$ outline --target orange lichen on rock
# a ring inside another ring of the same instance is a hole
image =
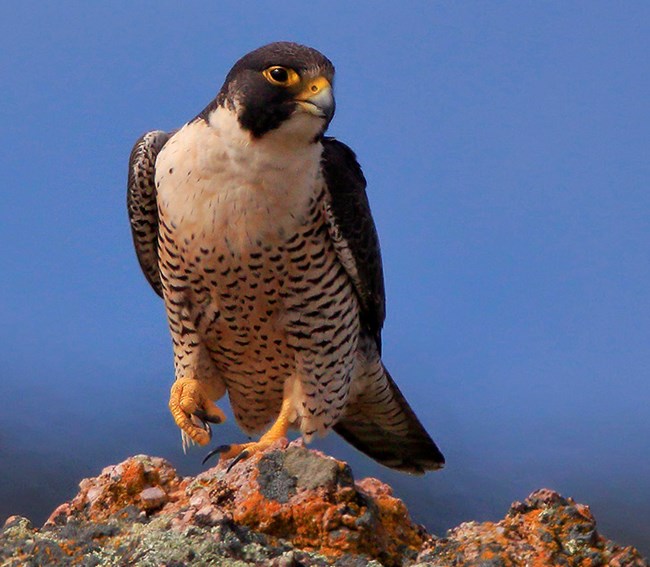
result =
[[[81,481],[78,496],[54,510],[44,528],[36,529],[24,518],[11,516],[0,531],[0,564],[9,567],[28,565],[211,565],[230,566],[255,565],[364,566],[501,567],[545,567],[559,564],[568,567],[649,567],[635,548],[619,546],[599,535],[589,508],[545,488],[530,495],[523,503],[515,502],[504,519],[498,522],[467,522],[448,532],[443,540],[430,535],[410,519],[405,503],[394,496],[391,487],[373,478],[355,482],[348,465],[299,444],[281,441],[237,464],[229,471],[223,462],[194,478],[181,478],[166,460],[141,455],[104,469],[99,476]]]
[[[106,467],[99,476],[91,479],[85,479],[80,482],[80,491],[71,502],[59,506],[50,516],[45,525],[55,525],[63,518],[73,515],[78,518],[82,517],[93,522],[102,521],[130,507],[146,512],[150,512],[160,508],[168,501],[177,497],[183,485],[182,481],[171,464],[160,458],[138,455],[114,466]]]
[[[414,557],[424,541],[424,531],[412,522],[404,504],[393,496],[390,488],[374,479],[367,479],[356,485],[348,465],[306,448],[298,442],[287,447],[286,441],[280,441],[267,451],[257,454],[241,463],[226,476],[232,485],[232,499],[226,507],[234,522],[278,539],[287,540],[300,549],[312,550],[330,556],[338,556],[346,553],[376,558],[386,565],[399,565],[406,554]],[[223,466],[219,466],[196,479],[202,479],[206,474],[220,479]]]
[[[418,559],[441,565],[452,564],[458,567],[469,567],[482,563],[507,567],[517,567],[523,565],[531,567],[546,567],[554,565],[564,565],[568,567],[593,567],[607,565],[646,566],[646,562],[636,550],[630,547],[622,548],[608,541],[597,533],[595,521],[587,505],[576,504],[572,498],[565,498],[552,490],[542,489],[530,495],[523,503],[515,502],[504,519],[497,523],[487,522],[482,523],[472,522],[464,523],[449,532],[445,539],[428,541]]]
[[[427,535],[422,526],[414,524],[411,520],[406,506],[403,501],[393,496],[393,492],[391,487],[374,478],[366,478],[356,483],[357,488],[372,499],[378,509],[379,522],[377,527],[385,540],[395,543],[399,546],[405,545],[413,549],[420,549]]]

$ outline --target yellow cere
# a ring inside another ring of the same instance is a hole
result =
[[[331,88],[330,82],[323,76],[319,76],[306,82],[303,87],[300,93],[296,96],[296,100],[306,100],[311,97],[315,96],[323,90]]]

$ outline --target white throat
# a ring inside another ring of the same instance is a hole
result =
[[[179,227],[184,226],[190,231],[212,234],[220,238],[226,237],[241,253],[256,240],[275,240],[293,232],[304,222],[309,210],[323,183],[320,175],[322,147],[320,142],[306,142],[303,132],[316,121],[305,123],[310,117],[297,114],[275,131],[257,139],[241,127],[234,112],[220,107],[210,114],[209,121],[197,120],[187,124],[174,136],[159,155],[156,165],[160,205]],[[303,136],[294,135],[297,129]]]

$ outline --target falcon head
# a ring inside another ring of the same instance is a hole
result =
[[[278,42],[266,45],[242,57],[229,72],[215,101],[203,111],[202,116],[210,123],[210,114],[220,108],[236,113],[238,124],[254,138],[262,138],[271,131],[282,130],[291,136],[307,137],[311,141],[320,140],[333,117],[335,106],[332,88],[335,67],[326,57],[314,49],[291,42]]]

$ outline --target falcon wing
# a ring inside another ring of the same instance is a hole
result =
[[[159,296],[163,295],[158,262],[158,216],[155,185],[155,163],[157,155],[173,134],[160,131],[152,131],[143,135],[135,144],[130,155],[127,190],[127,206],[133,239],[139,263],[144,274],[154,290]]]
[[[354,284],[360,302],[362,323],[381,351],[381,331],[385,317],[385,295],[379,242],[365,190],[366,182],[352,150],[345,145],[331,138],[324,138],[323,171],[330,197],[326,210],[329,232],[340,260]],[[344,418],[334,425],[334,430],[357,449],[388,467],[415,474],[442,468],[446,460],[422,425],[386,369],[381,365],[355,403],[350,405]]]
[[[354,153],[348,146],[332,138],[325,137],[322,141],[324,149],[322,156],[322,167],[330,199],[326,210],[329,232],[340,260],[352,281],[360,301],[362,323],[376,343],[381,354],[381,331],[385,317],[385,294],[381,255],[378,237],[365,190],[366,182]]]

